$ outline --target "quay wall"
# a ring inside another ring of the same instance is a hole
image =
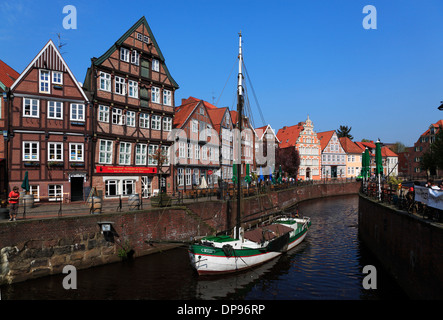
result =
[[[213,234],[230,229],[235,225],[236,209],[235,201],[211,200],[185,203],[179,206],[126,212],[95,214],[57,218],[31,219],[0,223],[0,284],[12,283],[54,274],[61,274],[65,265],[71,265],[79,269],[83,269],[120,261],[127,256],[137,257],[178,246],[180,242],[186,243],[194,237]],[[246,224],[272,213],[288,209],[301,201],[338,195],[357,194],[360,186],[359,182],[316,185],[310,185],[277,191],[272,191],[264,195],[245,198],[243,207]],[[112,222],[112,232],[103,234],[100,227],[102,222]]]
[[[390,274],[394,276],[399,284],[412,299],[443,299],[443,273],[441,269],[443,265],[443,230],[442,226],[432,222],[396,209],[390,206],[379,203],[360,194],[359,201],[359,211],[358,222],[360,239],[378,259]],[[383,286],[380,282],[377,286]]]

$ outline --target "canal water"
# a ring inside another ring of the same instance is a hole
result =
[[[303,243],[286,254],[258,268],[236,275],[201,278],[191,269],[185,247],[171,250],[136,259],[132,261],[119,263],[77,271],[77,290],[65,290],[62,285],[65,275],[52,276],[1,287],[1,299],[6,300],[53,300],[85,300],[197,300],[229,299],[242,300],[292,300],[296,299],[311,300],[402,300],[409,299],[372,255],[365,248],[358,238],[358,196],[343,196],[303,202],[298,207],[299,213],[311,217],[312,225]],[[375,278],[376,289],[364,289],[363,284],[364,278],[369,275]],[[363,274],[363,268],[367,265],[375,266],[376,273]]]

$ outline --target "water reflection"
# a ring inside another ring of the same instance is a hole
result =
[[[137,259],[133,261],[78,271],[78,290],[64,290],[62,286],[63,275],[48,277],[2,287],[2,299],[78,299],[93,300],[98,299],[141,300],[246,299],[284,300],[301,299],[344,299],[348,300],[373,299],[407,299],[405,295],[358,240],[358,196],[346,196],[305,202],[299,205],[299,212],[311,218],[312,226],[304,242],[283,256],[252,270],[233,275],[221,276],[216,278],[200,277],[190,268],[186,247],[163,252]],[[362,268],[366,265],[374,265],[377,269],[377,290],[364,290],[362,286],[363,277]]]

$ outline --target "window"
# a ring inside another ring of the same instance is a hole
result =
[[[143,35],[139,33],[137,33],[137,40],[142,41],[143,41]]]
[[[120,58],[122,61],[129,62],[129,58],[130,52],[129,50],[125,48],[121,48],[120,51]]]
[[[195,144],[195,159],[198,160],[199,160],[200,156],[200,148],[198,144]]]
[[[110,92],[111,90],[111,75],[103,72],[100,72],[100,90],[106,91]]]
[[[140,113],[139,120],[139,126],[142,128],[149,128],[149,114],[144,113]]]
[[[125,95],[126,93],[126,86],[125,79],[117,76],[115,78],[115,92],[116,94]]]
[[[129,165],[131,161],[131,143],[125,142],[120,142],[119,162],[120,165]]]
[[[151,165],[157,165],[157,160],[152,157],[158,149],[158,145],[149,145],[148,150],[148,164]]]
[[[160,103],[160,88],[156,87],[152,87],[151,90],[151,101],[154,103]]]
[[[105,183],[105,196],[107,197],[111,196],[115,196],[119,195],[118,188],[118,181],[116,180],[106,180]]]
[[[130,195],[134,193],[135,193],[135,180],[123,180],[122,183],[122,195]]]
[[[208,147],[204,146],[202,148],[202,160],[207,160],[207,148]]]
[[[164,117],[163,120],[163,131],[171,131],[172,129],[172,118],[166,117]]]
[[[131,63],[138,66],[139,64],[139,53],[135,50],[133,50],[131,54]]]
[[[63,161],[63,143],[54,143],[48,142],[48,161]]]
[[[169,146],[161,146],[161,151],[164,156],[166,156],[166,159],[163,164],[165,166],[169,166],[170,164],[170,153],[169,153],[170,151]]]
[[[39,142],[23,142],[23,160],[26,161],[39,161]]]
[[[23,100],[23,116],[26,117],[39,117],[39,100],[35,99],[31,99],[25,98]]]
[[[161,130],[161,117],[157,115],[152,115],[151,120],[151,128],[155,130]]]
[[[177,180],[178,178],[178,184],[179,186],[183,186],[184,184],[183,168],[179,168],[177,171],[178,171]]]
[[[129,97],[138,98],[138,83],[135,81],[129,80],[128,82],[128,86],[129,88],[128,93]]]
[[[113,143],[112,141],[104,140],[100,140],[99,151],[99,163],[104,164],[111,164],[112,162],[112,153]]]
[[[192,158],[192,147],[191,143],[187,143],[187,158],[190,159]]]
[[[48,101],[48,118],[51,119],[62,119],[62,113],[63,103],[61,102],[52,101]]]
[[[85,117],[84,112],[85,106],[82,104],[71,104],[71,113],[70,120],[79,121],[85,121]]]
[[[149,37],[147,36],[143,36],[143,41],[148,44],[149,42]]]
[[[48,193],[49,201],[58,201],[62,200],[63,196],[63,185],[48,185]]]
[[[185,158],[185,143],[183,142],[179,142],[179,158]]]
[[[191,170],[190,168],[186,168],[185,173],[185,177],[186,185],[189,186],[191,185],[191,180],[192,182],[191,175]]]
[[[135,163],[137,165],[146,165],[147,149],[147,145],[145,144],[136,144]]]
[[[69,146],[70,161],[77,162],[83,162],[84,160],[84,144],[82,143],[70,143]]]
[[[39,185],[30,185],[30,191],[29,191],[32,196],[33,194],[34,200],[35,201],[40,201],[39,190]]]
[[[112,110],[112,123],[114,124],[123,125],[123,118],[122,109],[115,108],[113,109]]]
[[[145,60],[142,59],[141,62],[141,76],[147,78],[149,78],[149,61]]]
[[[50,72],[45,70],[40,70],[40,81],[39,88],[40,88],[39,92],[42,93],[50,93]]]
[[[53,71],[52,74],[52,80],[53,84],[55,84],[62,85],[63,83],[63,73],[61,72]]]
[[[135,127],[135,121],[136,113],[132,111],[127,111],[126,114],[126,125],[131,127]]]
[[[163,93],[163,104],[169,106],[171,106],[172,105],[171,92],[170,90],[164,90]]]
[[[109,107],[107,106],[99,105],[98,114],[98,121],[102,122],[106,122],[109,123]]]
[[[194,133],[198,133],[198,121],[196,120],[192,120],[192,132]]]
[[[152,62],[152,70],[155,71],[159,72],[159,60],[153,59]]]

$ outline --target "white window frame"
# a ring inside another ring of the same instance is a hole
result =
[[[23,141],[22,144],[22,160],[25,161],[39,161],[39,150],[40,152],[39,142],[33,141]],[[28,149],[30,153],[26,153],[26,149]],[[33,148],[37,152],[33,153]]]
[[[164,145],[161,146],[162,154],[166,155],[166,160],[163,164],[163,166],[169,166],[170,164],[170,147],[168,146],[162,146]]]
[[[163,103],[164,105],[171,106],[172,104],[172,92],[169,90],[163,90]]]
[[[63,85],[63,72],[56,71],[52,71],[52,83],[55,84],[59,85]]]
[[[73,121],[79,121],[84,122],[85,120],[85,104],[71,103],[70,112],[70,120]],[[81,111],[81,112],[78,111],[82,110]]]
[[[185,152],[186,149],[185,142],[179,142],[179,158],[185,158],[186,155]]]
[[[107,140],[105,140],[101,139],[99,145],[99,163],[102,164],[112,164],[113,150],[113,141]],[[101,147],[103,146],[104,148]]]
[[[148,147],[148,165],[157,165],[158,163],[158,161],[152,158],[151,155],[155,154],[159,146],[157,145],[151,145],[151,143]]]
[[[126,116],[126,125],[130,127],[135,127],[136,119],[136,113],[133,111],[126,111],[125,118]]]
[[[63,102],[59,101],[48,101],[47,104],[47,115],[48,119],[53,119],[62,120],[63,118]],[[53,111],[52,111],[54,115],[52,117],[51,114],[51,109],[53,109]],[[59,109],[59,112],[56,110]],[[56,115],[59,113],[59,116]]]
[[[48,70],[39,69],[39,92],[41,93],[45,93],[50,94],[51,92],[50,88],[51,84],[51,72]],[[42,74],[46,74],[47,75],[47,79],[45,76],[45,79],[42,79]],[[42,85],[44,85],[45,86],[47,90],[42,90]]]
[[[171,131],[172,129],[172,118],[168,117],[163,117],[163,131]]]
[[[128,80],[128,96],[134,98],[138,98],[138,82],[132,80]]]
[[[69,161],[74,162],[84,162],[84,144],[82,143],[69,143]]]
[[[139,118],[139,126],[140,128],[149,129],[150,127],[150,118],[149,114],[145,113],[140,113]]]
[[[48,161],[61,162],[63,161],[63,143],[57,142],[48,142],[47,145],[47,159]]]
[[[193,133],[198,133],[198,130],[199,124],[197,120],[192,120],[191,124],[191,128]]]
[[[118,108],[113,108],[112,111],[112,124],[121,125],[125,124],[124,123],[124,121],[123,110]]]
[[[23,117],[26,117],[39,118],[40,104],[40,100],[37,99],[23,98]],[[29,109],[29,113],[30,114],[26,115],[26,110]],[[27,101],[29,101],[29,104],[27,104]],[[36,101],[36,105],[34,104]],[[28,109],[27,107],[28,105]],[[35,110],[35,114],[34,112]]]
[[[161,130],[161,116],[157,115],[152,115],[151,118],[151,129],[154,130]]]
[[[125,78],[119,77],[120,76],[115,76],[115,81],[114,92],[117,94],[122,95],[126,95],[126,83]]]
[[[133,50],[131,53],[131,63],[138,66],[139,65],[139,61],[140,55],[138,52],[139,51]]]
[[[177,180],[178,186],[183,186],[184,184],[184,169],[182,168],[178,168],[177,171]]]
[[[119,151],[119,164],[122,165],[130,165],[131,163],[131,158],[132,144],[128,142],[120,142]]]
[[[103,72],[100,72],[100,86],[99,90],[110,92],[111,92],[111,75],[107,73]]]
[[[129,62],[130,58],[130,50],[126,48],[122,47],[120,49],[120,60],[125,62]]]
[[[98,121],[102,122],[109,123],[109,114],[110,114],[109,110],[109,106],[99,105],[98,112]]]
[[[152,62],[152,70],[158,72],[160,71],[160,64],[159,60],[155,59],[153,59]]]
[[[147,160],[147,144],[142,144],[138,143],[137,145],[136,143],[135,161],[135,165],[142,165],[146,166]]]
[[[51,201],[59,201],[63,199],[63,185],[61,184],[49,184],[48,187],[48,200]],[[50,190],[52,189],[53,186],[54,190]]]
[[[160,103],[160,88],[156,87],[152,86],[154,87],[151,87],[151,102],[154,103]]]
[[[190,168],[186,168],[185,171],[185,182],[187,186],[190,186],[192,183],[192,170]]]

